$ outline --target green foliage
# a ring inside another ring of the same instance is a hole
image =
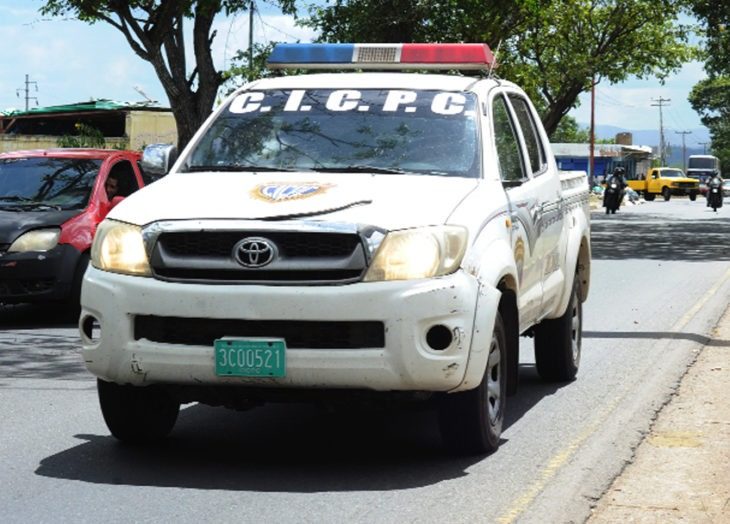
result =
[[[687,0],[527,0],[482,2],[449,0],[437,2],[422,0],[335,0],[322,7],[311,8],[307,24],[321,31],[321,40],[331,42],[458,42],[462,41],[487,42],[495,49],[501,41],[499,75],[515,82],[528,91],[533,99],[544,98],[543,122],[549,134],[554,133],[560,121],[578,102],[578,95],[590,89],[592,78],[617,84],[631,76],[642,78],[656,76],[660,81],[696,55],[697,51],[688,44],[689,28],[678,23],[678,16]]]
[[[712,142],[711,154],[720,157],[721,166],[730,166],[730,75],[714,76],[703,80],[694,86],[689,96],[689,100],[693,107],[700,115],[702,122],[710,131]]]
[[[105,139],[101,131],[90,125],[82,123],[76,123],[75,127],[78,133],[75,135],[64,135],[58,138],[57,143],[58,147],[65,148],[97,148],[102,149],[106,147]]]
[[[551,142],[558,143],[588,143],[590,140],[590,133],[588,128],[581,128],[573,117],[569,116],[565,116],[560,122],[552,136],[550,138]]]
[[[711,153],[721,159],[721,166],[730,167],[730,3],[708,0],[693,0],[693,12],[699,19],[704,31],[705,60],[705,68],[709,76],[694,86],[689,98],[693,108],[698,112],[704,125],[709,128],[712,142]]]

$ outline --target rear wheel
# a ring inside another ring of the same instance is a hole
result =
[[[655,194],[647,192],[645,192],[643,196],[645,201],[653,201],[655,198]]]
[[[166,437],[174,427],[179,411],[180,404],[168,396],[164,390],[157,386],[139,387],[112,383],[98,379],[97,384],[98,394],[102,412],[105,421],[112,435],[123,442],[136,443],[142,443],[160,439]]]
[[[662,194],[663,198],[665,201],[669,201],[671,197],[671,191],[668,187],[664,187],[662,190]]]
[[[535,329],[535,354],[537,371],[541,378],[546,381],[563,382],[573,380],[577,373],[580,361],[582,341],[582,315],[581,286],[578,274],[576,274],[569,303],[565,313],[559,318],[542,321]]]
[[[460,455],[469,455],[489,453],[495,451],[499,445],[505,411],[507,368],[507,350],[505,330],[501,315],[497,313],[493,334],[490,344],[485,373],[479,387],[468,391],[444,395],[439,406],[439,422],[442,439],[451,452]]]

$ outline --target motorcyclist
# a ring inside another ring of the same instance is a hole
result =
[[[708,179],[706,183],[708,191],[707,192],[707,207],[713,207],[714,212],[718,207],[722,207],[723,193],[723,180],[718,171],[715,171],[712,176]],[[717,189],[717,191],[713,193],[713,189]],[[714,203],[712,199],[716,199]]]
[[[607,196],[609,193],[609,189],[614,184],[616,185],[618,192],[618,201],[617,208],[620,207],[625,194],[625,189],[628,185],[625,178],[625,169],[620,166],[615,167],[612,175],[608,179],[606,185],[606,189],[604,192],[603,204],[606,209],[607,215],[610,211],[615,213],[615,210],[609,210],[607,203]]]

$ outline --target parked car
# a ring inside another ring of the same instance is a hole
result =
[[[725,197],[729,197],[730,195],[730,179],[728,179],[723,181],[723,196]]]
[[[46,150],[22,151],[0,154],[0,303],[68,302],[74,306],[78,306],[82,278],[88,264],[90,247],[98,224],[120,200],[145,185],[139,165],[140,153],[129,151],[85,149],[53,149]]]

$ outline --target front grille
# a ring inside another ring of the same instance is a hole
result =
[[[698,186],[698,184],[693,182],[678,182],[678,187],[683,188],[697,188]]]
[[[352,233],[272,231],[185,231],[181,232],[164,232],[159,235],[151,256],[151,264],[155,277],[179,282],[297,284],[349,283],[360,279],[367,268],[366,256],[360,236]],[[245,267],[236,260],[234,250],[242,240],[250,237],[264,238],[276,246],[277,255],[269,264],[257,268]]]
[[[225,337],[250,337],[283,338],[288,348],[331,349],[383,348],[385,344],[385,333],[384,324],[379,321],[341,321],[253,320],[192,318],[148,316],[136,316],[134,324],[134,340],[146,339],[155,342],[185,345],[212,346],[215,340]]]
[[[0,296],[10,297],[15,296],[23,296],[46,292],[52,289],[55,284],[55,280],[51,278],[52,279],[33,279],[11,280],[0,280]]]

